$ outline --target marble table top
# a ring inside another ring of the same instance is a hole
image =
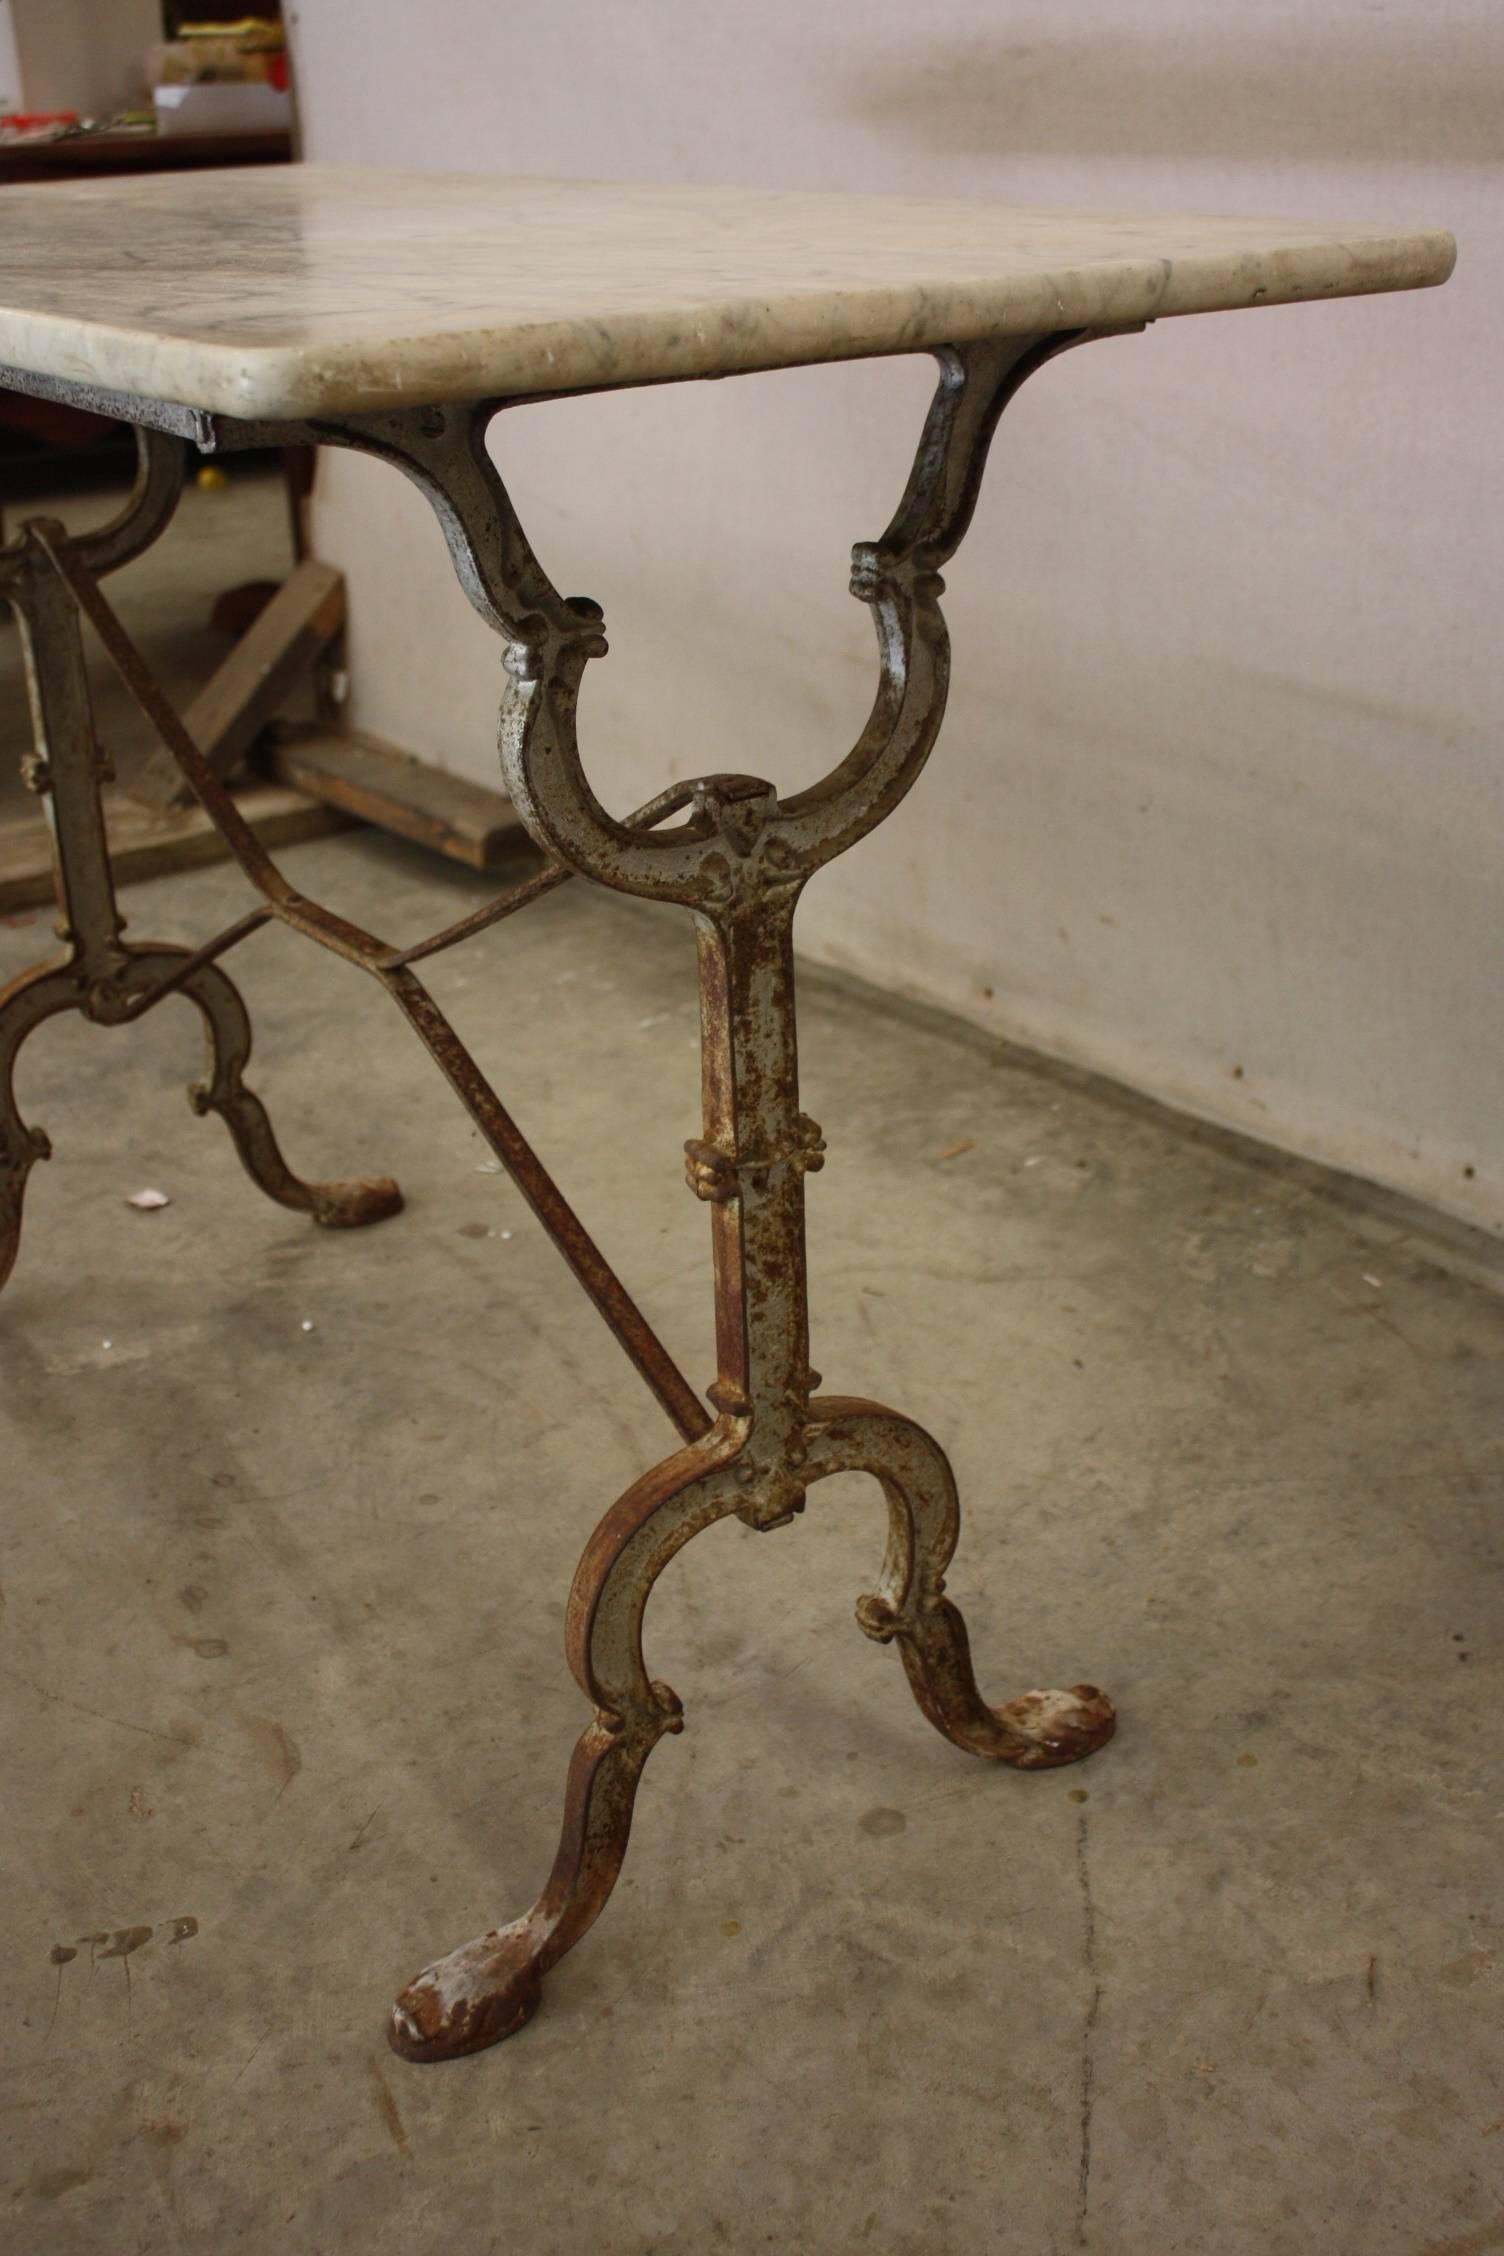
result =
[[[920,349],[933,344],[1423,286],[1447,279],[1456,247],[1444,232],[1261,220],[1073,212],[972,202],[480,177],[312,166],[12,186],[0,205],[0,361],[23,371],[229,415],[275,418],[702,376]]]

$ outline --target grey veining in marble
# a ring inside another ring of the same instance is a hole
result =
[[[0,207],[0,363],[234,416],[287,416],[680,378],[924,348],[936,343],[1422,286],[1446,280],[1456,249],[1446,233],[1263,220],[1068,212],[970,202],[497,178],[309,166],[12,187]]]

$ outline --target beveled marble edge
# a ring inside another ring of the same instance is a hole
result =
[[[1031,226],[1058,220],[1062,241],[1114,227],[1163,227],[1167,239],[1204,229],[1210,247],[1157,256],[1117,249],[1031,273],[998,250],[998,275],[881,287],[825,281],[801,286],[790,254],[791,281],[777,296],[733,289],[717,300],[712,262],[646,289],[643,303],[491,324],[436,306],[436,326],[411,334],[396,317],[386,330],[373,307],[370,331],[303,341],[254,342],[174,333],[169,314],[149,330],[38,306],[0,306],[0,357],[20,370],[238,418],[292,420],[411,404],[670,381],[914,351],[945,343],[1090,326],[1125,327],[1174,316],[1431,286],[1445,281],[1455,262],[1455,240],[1443,231],[1315,230],[1310,224],[1104,214],[1049,214],[1023,206],[1011,216]],[[862,198],[749,196],[747,204],[808,204],[815,225],[820,206],[857,207]],[[602,184],[522,182],[489,185],[558,193],[567,202],[582,190],[610,197]],[[357,176],[334,168],[292,168],[291,180],[348,188]],[[1002,226],[1008,207],[952,206],[969,217],[992,210]],[[392,193],[407,176],[370,175]],[[916,202],[931,226],[944,205]],[[902,213],[898,199],[871,199],[872,206]],[[630,186],[620,192],[628,202],[653,192]],[[404,275],[395,263],[388,287],[400,291]],[[1262,249],[1245,239],[1253,226],[1261,230]],[[609,286],[621,294],[620,270],[610,270]]]

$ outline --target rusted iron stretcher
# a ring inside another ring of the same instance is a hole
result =
[[[1260,261],[1246,240],[1225,245],[1220,275],[1178,304],[1163,261],[1097,243],[1109,278],[1046,276],[1056,308],[1105,306],[1116,318],[1025,322],[956,343],[901,322],[857,350],[930,350],[939,375],[906,488],[884,535],[853,550],[851,592],[872,611],[880,663],[875,705],[857,744],[822,780],[786,799],[754,774],[712,774],[668,789],[621,823],[596,799],[576,745],[575,708],[584,668],[607,651],[599,606],[559,594],[527,541],[489,447],[499,418],[537,385],[354,409],[338,400],[363,387],[321,366],[310,413],[225,413],[217,378],[170,398],[53,370],[37,309],[63,320],[39,283],[29,284],[28,365],[0,368],[3,385],[122,416],[137,426],[139,474],[121,516],[86,534],[35,518],[0,555],[0,591],[20,618],[36,740],[25,780],[43,799],[53,831],[62,959],[25,973],[0,994],[0,1284],[16,1260],[27,1175],[51,1147],[16,1109],[14,1062],[31,1031],[59,1012],[126,1027],[177,995],[196,1005],[208,1034],[208,1071],[190,1101],[225,1120],[247,1172],[269,1197],[330,1227],[366,1227],[401,1210],[393,1181],[305,1183],[288,1169],[263,1106],[245,1083],[250,1021],[222,959],[274,919],[375,977],[424,1045],[677,1431],[679,1446],[616,1501],[585,1547],[567,1605],[566,1657],[593,1711],[571,1758],[556,1862],[533,1909],[427,1966],[393,2007],[389,2041],[408,2060],[435,2061],[495,2044],[530,2019],[548,1969],[584,1935],[607,1901],[623,1863],[639,1777],[658,1739],[683,1727],[680,1701],[645,1665],[642,1620],[654,1582],[689,1539],[729,1514],[762,1531],[789,1525],[827,1475],[857,1469],[875,1477],[888,1503],[888,1545],[877,1588],[856,1606],[861,1631],[898,1649],[919,1708],[954,1746],[1025,1772],[1082,1760],[1113,1736],[1112,1702],[1086,1683],[988,1704],[975,1682],[964,1621],[944,1589],[960,1526],[956,1485],[941,1445],[902,1413],[857,1397],[825,1395],[811,1366],[804,1224],[805,1177],[825,1164],[825,1139],[798,1103],[793,924],[804,885],[898,807],[935,745],[949,670],[940,575],[968,529],[998,418],[1025,381],[1067,349],[1140,328],[1151,315],[1316,289],[1389,289],[1445,278],[1448,238],[1343,236],[1295,228]],[[389,464],[416,483],[435,509],[465,595],[506,646],[499,744],[505,785],[545,860],[537,874],[416,945],[393,946],[303,896],[262,848],[149,673],[100,588],[102,578],[140,554],[169,525],[189,453],[291,445],[352,448]],[[689,910],[698,942],[704,1131],[685,1148],[688,1186],[710,1209],[718,1369],[706,1403],[680,1371],[424,985],[417,967],[576,877]],[[194,950],[128,939],[111,878],[81,631],[86,619],[259,898],[244,916]],[[742,343],[729,368],[851,355],[851,338],[834,331],[826,350],[786,329],[777,349]],[[48,188],[34,224],[45,234],[61,196],[98,229],[97,258],[115,222],[76,190]],[[285,177],[241,184],[284,229],[298,224]],[[768,199],[823,211],[862,210],[853,198]],[[704,366],[658,366],[657,379],[720,371],[713,340]],[[110,201],[163,203],[160,183],[140,183]],[[588,366],[552,393],[610,388]],[[1026,261],[996,255],[1001,295]],[[0,343],[13,336],[0,257]],[[506,213],[493,292],[505,298]],[[930,322],[945,320],[945,291],[931,287]],[[275,381],[296,401],[285,354]],[[343,175],[303,172],[337,193]]]

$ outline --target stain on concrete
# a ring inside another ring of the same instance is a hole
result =
[[[250,1738],[258,1760],[276,1785],[279,1793],[285,1791],[302,1768],[301,1749],[284,1726],[275,1719],[254,1713],[242,1713],[239,1720]]]
[[[160,2147],[170,2147],[180,2143],[187,2135],[187,2124],[171,2117],[146,2118],[141,2125],[142,2136],[148,2143]]]
[[[859,1829],[876,1838],[892,1836],[905,1831],[908,1821],[904,1812],[895,1808],[879,1806],[867,1811],[858,1821]]]
[[[368,2073],[373,2099],[384,2127],[398,2151],[404,2153],[408,2151],[408,2137],[394,2098],[385,2080],[379,2065],[374,2059],[368,2062]]]
[[[92,2173],[90,2169],[67,2166],[41,2173],[33,2179],[31,2190],[40,2199],[55,2200],[91,2181]]]

